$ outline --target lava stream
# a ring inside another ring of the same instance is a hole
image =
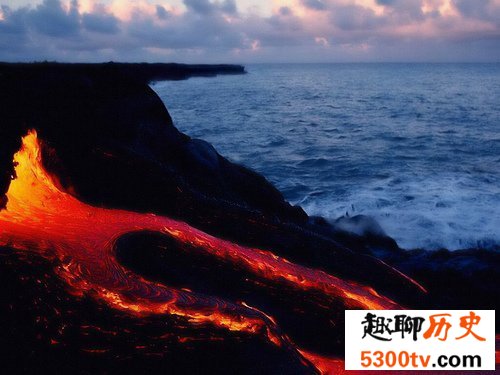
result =
[[[371,288],[343,280],[324,272],[292,263],[267,251],[241,246],[209,235],[182,222],[160,216],[93,207],[83,203],[60,189],[42,165],[40,143],[34,130],[23,138],[23,146],[14,158],[16,165],[16,178],[12,181],[7,194],[8,202],[6,209],[0,211],[0,246],[6,246],[25,251],[35,251],[46,257],[57,260],[56,273],[69,284],[73,293],[83,294],[89,292],[113,307],[140,316],[147,314],[172,314],[185,317],[194,324],[201,323],[213,324],[231,330],[265,335],[275,345],[292,345],[271,317],[245,304],[238,304],[218,298],[175,288],[146,280],[121,266],[116,259],[114,251],[116,239],[127,233],[146,230],[159,232],[214,256],[236,264],[259,277],[297,290],[316,291],[332,299],[341,300],[347,307],[367,309],[396,309],[401,308],[395,302],[378,294]],[[320,357],[301,354],[321,370]]]

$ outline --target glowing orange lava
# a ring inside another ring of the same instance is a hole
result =
[[[115,241],[121,236],[130,232],[146,230],[161,232],[177,241],[195,246],[199,250],[237,265],[262,278],[286,285],[297,290],[315,290],[334,300],[341,300],[347,307],[367,309],[399,309],[399,305],[368,287],[346,281],[324,272],[294,264],[268,251],[241,246],[209,235],[186,224],[166,217],[93,207],[81,202],[69,194],[60,190],[42,166],[40,145],[36,132],[32,131],[23,138],[23,146],[14,158],[16,164],[16,177],[12,182],[7,194],[8,200],[7,209],[0,211],[0,245],[24,251],[35,251],[43,256],[57,259],[56,273],[71,286],[71,292],[81,295],[91,291],[94,296],[113,307],[140,316],[146,314],[172,314],[185,317],[194,324],[211,324],[233,331],[239,331],[264,335],[274,345],[291,345],[290,341],[280,330],[272,318],[252,307],[182,289],[178,289],[146,280],[121,266],[116,260],[114,252]],[[302,356],[324,373],[329,373],[326,359],[301,351]]]

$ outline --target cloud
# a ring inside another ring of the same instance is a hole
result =
[[[116,34],[119,30],[119,20],[115,16],[111,14],[101,13],[93,12],[95,13],[84,13],[82,16],[82,24],[85,29],[89,31],[107,34]]]
[[[178,0],[174,2],[163,0],[137,0],[127,3],[116,0],[46,0],[38,0],[38,5],[12,7],[0,6],[0,60],[16,61],[21,60],[105,61],[109,60],[134,61],[236,62],[255,61],[426,61],[469,60],[500,61],[500,5],[497,0],[355,0],[274,0],[274,11],[265,14],[252,11],[241,11],[238,0]]]
[[[17,11],[13,11],[10,7],[3,5],[0,7],[3,18],[3,21],[0,21],[0,35],[6,36],[11,35],[16,35],[23,34],[26,28],[25,25],[25,18],[28,11],[27,9],[22,9]]]
[[[302,5],[307,8],[317,10],[324,10],[327,8],[325,4],[322,0],[301,0]]]
[[[69,11],[64,10],[59,0],[44,0],[42,4],[38,5],[35,9],[27,14],[28,19],[27,22],[36,29],[37,32],[41,34],[55,37],[73,35],[79,32],[79,21],[78,4],[76,0],[71,1]]]
[[[376,0],[376,3],[380,5],[389,5],[389,6],[394,4],[397,1],[395,0]]]
[[[454,4],[461,14],[467,17],[480,18],[484,18],[487,16],[488,10],[489,5],[491,5],[491,0],[476,0],[472,1],[468,0],[454,0]]]
[[[164,7],[160,5],[156,5],[156,14],[159,19],[164,20],[168,18],[169,18],[170,14]]]
[[[407,23],[417,20],[423,21],[424,15],[422,8],[424,3],[422,0],[391,0],[389,1],[385,0],[383,5],[386,5],[387,11],[392,17],[398,19],[400,22]]]
[[[18,50],[23,50],[28,41],[27,32],[25,21],[27,9],[25,9],[18,11],[13,11],[7,6],[1,6],[3,21],[0,21],[0,55],[4,55],[8,56]]]
[[[496,3],[490,0],[477,0],[473,2],[464,0],[454,0],[454,4],[460,14],[467,18],[472,19],[477,19],[487,21],[495,24],[497,27],[500,26],[500,5],[497,1]]]
[[[384,23],[385,19],[381,17],[376,16],[373,10],[353,5],[336,7],[331,14],[331,20],[333,25],[343,30],[361,30],[370,31]]]
[[[285,7],[280,7],[278,11],[280,16],[291,16],[293,13],[292,9],[289,7],[283,6]]]
[[[184,4],[188,9],[198,13],[204,14],[208,14],[214,11],[214,5],[208,0],[184,0]]]
[[[222,12],[228,14],[233,14],[233,15],[237,13],[237,8],[235,0],[225,0],[221,2],[213,2],[209,0],[184,0],[184,4],[188,9],[200,14],[204,15],[208,15],[217,12]]]
[[[225,0],[220,6],[220,8],[223,12],[228,14],[235,15],[238,13],[236,2],[233,0]]]

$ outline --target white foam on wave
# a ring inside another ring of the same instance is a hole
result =
[[[373,217],[381,226],[386,233],[397,241],[400,247],[407,249],[434,249],[445,248],[451,250],[470,248],[500,249],[500,185],[495,183],[480,183],[476,180],[462,176],[435,176],[431,178],[418,178],[412,181],[402,181],[394,185],[381,181],[361,187],[354,187],[344,198],[331,196],[322,199],[308,198],[299,202],[309,214],[335,219],[348,213],[349,215],[362,214]]]

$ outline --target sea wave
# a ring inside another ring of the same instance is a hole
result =
[[[178,82],[159,82],[153,87],[167,105],[177,127],[185,133],[212,143],[221,154],[264,175],[281,190],[289,201],[302,205],[309,214],[326,216],[332,220],[346,214],[364,214],[374,217],[386,232],[404,248],[422,248],[429,249],[498,248],[500,244],[500,142],[499,122],[500,118],[500,64],[357,64],[259,65],[246,67],[249,74],[242,76],[227,76],[208,81],[202,78]]]
[[[444,248],[452,250],[472,248],[493,249],[500,249],[500,216],[496,210],[500,196],[498,180],[479,183],[474,179],[461,176],[448,176],[446,177],[429,177],[418,180],[385,179],[365,186],[354,188],[341,199],[330,194],[317,196],[308,195],[298,202],[310,215],[319,215],[334,220],[345,215],[352,216],[361,214],[373,217],[387,234],[396,240],[400,247],[407,249],[439,249]]]

